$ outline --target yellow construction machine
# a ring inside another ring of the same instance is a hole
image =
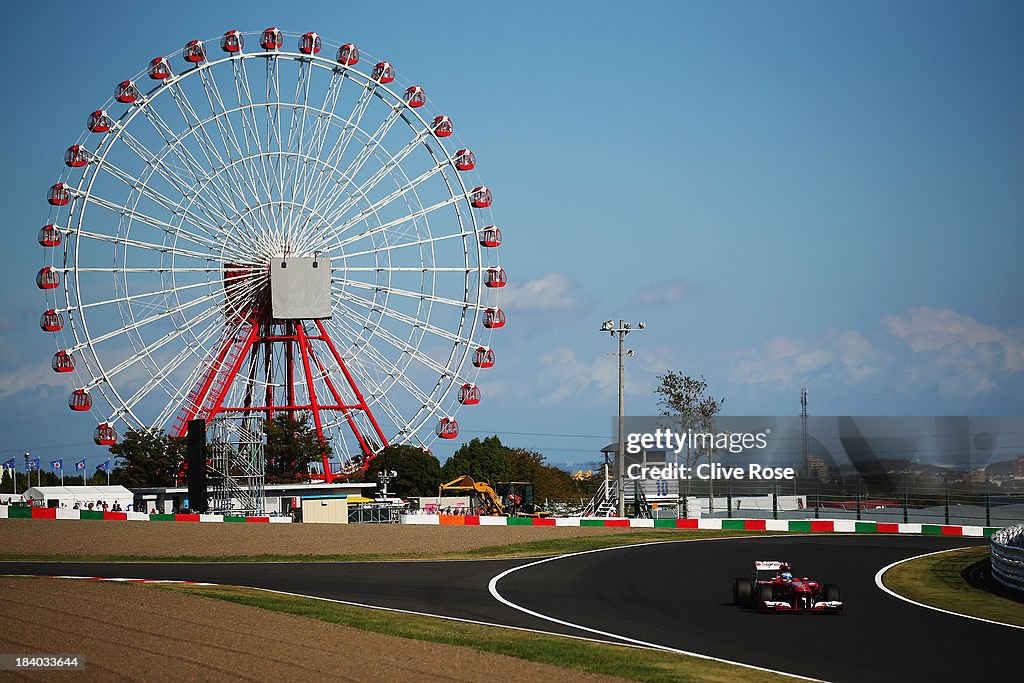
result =
[[[551,513],[539,509],[535,504],[533,484],[528,482],[499,482],[494,489],[486,482],[478,482],[468,475],[463,475],[454,480],[439,486],[438,496],[468,494],[471,500],[471,510],[478,514],[490,516],[549,517]]]

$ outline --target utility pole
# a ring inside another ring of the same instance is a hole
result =
[[[633,329],[631,324],[620,319],[617,328],[612,320],[605,320],[599,331],[604,332],[609,332],[612,337],[618,336],[618,445],[616,461],[616,478],[618,505],[618,517],[625,517],[625,445],[624,422],[624,356],[634,356],[634,350],[624,350],[624,339]],[[646,325],[643,321],[636,324],[639,330],[645,329]]]

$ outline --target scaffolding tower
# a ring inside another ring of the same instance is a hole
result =
[[[209,484],[209,494],[210,512],[216,514],[262,515],[265,511],[265,462],[264,444],[265,440],[264,421],[262,417],[235,413],[224,413],[208,422],[208,454],[207,477]]]

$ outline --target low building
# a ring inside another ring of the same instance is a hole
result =
[[[22,494],[22,500],[26,502],[31,501],[32,506],[56,508],[74,508],[76,503],[80,509],[103,509],[104,502],[108,509],[113,508],[116,503],[120,509],[126,511],[143,509],[134,507],[134,494],[128,489],[119,485],[110,486],[42,486],[32,487]]]
[[[265,513],[275,515],[290,515],[293,509],[301,507],[301,499],[307,497],[338,495],[372,497],[379,484],[371,482],[338,482],[340,483],[282,484],[269,484],[264,487],[264,492],[266,504]],[[154,487],[133,489],[137,510],[150,512],[155,509],[158,513],[167,513],[183,510],[191,507],[187,487]]]

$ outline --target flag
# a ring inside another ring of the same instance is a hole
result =
[[[85,461],[84,457],[82,460],[76,462],[75,467],[76,471],[84,471],[86,467]]]
[[[34,459],[28,460],[26,462],[26,470],[39,470],[40,461],[39,457]]]
[[[100,464],[97,468],[97,470],[101,470],[104,471],[108,470],[110,464],[110,460],[108,458],[107,460]]]
[[[62,459],[57,459],[59,460],[54,460],[50,462],[51,469],[55,471],[62,469]]]
[[[3,464],[3,467],[7,469],[15,469],[15,458],[11,458]]]

